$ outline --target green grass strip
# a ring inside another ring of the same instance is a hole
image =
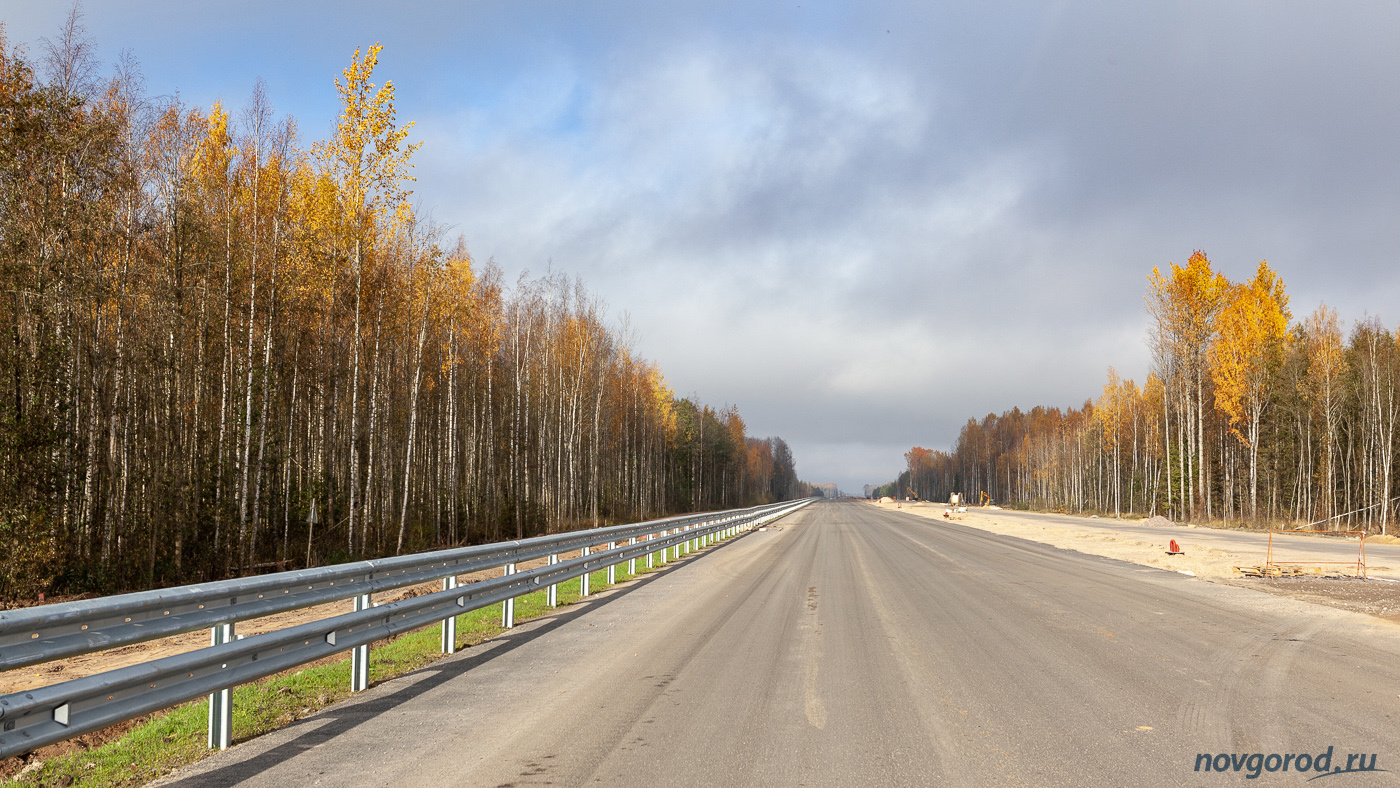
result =
[[[206,746],[208,706],[206,699],[190,702],[159,713],[120,738],[93,749],[52,758],[17,781],[7,781],[7,785],[100,787],[141,785],[213,754]],[[336,662],[273,676],[233,689],[233,731],[236,744],[288,725],[350,696],[349,654]],[[370,652],[369,676],[371,685],[399,676],[442,659],[438,624],[395,638]],[[498,604],[460,615],[457,620],[458,649],[476,645],[506,631],[501,625],[502,606]],[[520,623],[549,614],[544,589],[515,599],[515,621]],[[561,607],[579,601],[579,577],[558,585],[558,602]],[[595,594],[608,587],[606,569],[590,573],[590,591]],[[658,555],[653,570],[647,570],[645,556],[637,560],[637,576],[663,567]],[[616,566],[618,583],[631,578],[626,561]]]

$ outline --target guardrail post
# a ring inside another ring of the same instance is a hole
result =
[[[209,695],[208,726],[208,748],[224,750],[231,746],[232,710],[231,693],[233,688],[224,688]],[[211,628],[211,646],[217,646],[235,640],[234,623],[217,625]]]
[[[368,685],[368,657],[369,645],[365,644],[351,649],[351,692],[365,691]],[[371,606],[370,594],[363,594],[354,596],[354,611],[368,610]]]
[[[586,571],[580,576],[580,597],[587,597],[590,592],[590,572]],[[589,546],[584,546],[581,550],[581,556],[585,557],[591,554]],[[587,570],[586,565],[584,570]]]
[[[546,594],[546,604],[550,607],[557,607],[557,584],[552,583],[547,587]],[[548,565],[554,565],[559,563],[559,555],[557,554],[550,554],[548,558]]]
[[[797,511],[811,501],[795,504],[663,519],[530,541],[528,546],[508,542],[393,559],[389,562],[371,561],[185,587],[168,603],[161,592],[144,592],[85,603],[67,603],[62,621],[46,612],[6,611],[0,641],[40,640],[46,648],[17,655],[0,646],[3,668],[25,667],[142,640],[210,629],[211,646],[172,663],[160,660],[144,663],[152,687],[163,686],[162,691],[133,700],[91,680],[72,690],[36,689],[24,714],[52,714],[48,722],[33,720],[33,728],[20,729],[25,743],[0,732],[0,754],[6,757],[88,732],[139,709],[153,710],[170,698],[204,695],[208,698],[207,743],[211,749],[232,746],[232,689],[269,673],[318,659],[328,652],[350,651],[350,689],[354,694],[368,689],[370,638],[381,637],[390,619],[406,621],[419,628],[440,624],[440,646],[447,654],[455,651],[459,612],[503,600],[503,624],[513,626],[515,601],[535,590],[534,582],[515,584],[518,562],[546,556],[553,568],[534,577],[551,576],[549,603],[558,604],[557,587],[563,575],[580,576],[582,596],[591,594],[591,571],[608,569],[608,580],[615,583],[624,560],[634,575],[644,555],[649,569],[661,565],[694,552]],[[248,653],[236,657],[220,647],[238,640],[235,621],[351,600],[353,625],[314,624],[291,634],[271,631],[257,639],[280,654],[273,664],[247,665],[258,656]],[[373,593],[442,580],[442,593],[392,606],[395,616],[380,615],[372,601]],[[469,603],[460,574],[473,569],[498,566],[507,573],[493,594]],[[584,542],[608,538],[579,550],[581,557],[568,573],[559,572],[566,555]],[[591,559],[593,545],[611,548],[602,566]],[[62,638],[76,626],[88,631],[86,638]],[[1363,541],[1357,569],[1365,572]],[[5,714],[6,731],[20,727]],[[618,548],[625,544],[627,559],[618,558]],[[454,597],[458,609],[441,604]],[[231,676],[234,665],[240,663],[238,677]],[[82,713],[71,718],[70,705]]]
[[[513,628],[514,620],[514,606],[515,598],[512,597],[505,600],[502,604],[502,624],[503,628]],[[516,571],[516,565],[513,563],[507,563],[504,568],[504,576],[508,576],[513,575]]]
[[[445,654],[454,654],[455,650],[457,617],[455,614],[443,619],[441,627],[441,651]],[[458,583],[456,575],[443,579],[443,590],[456,589]]]

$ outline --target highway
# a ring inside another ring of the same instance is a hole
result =
[[[1138,786],[1246,784],[1248,753],[1315,756],[1333,748],[1330,765],[1346,768],[1349,754],[1376,754],[1376,772],[1335,773],[1317,782],[1334,787],[1400,784],[1400,629],[1365,616],[1069,551],[852,502],[812,505],[767,531],[753,532],[394,681],[267,736],[237,746],[161,781],[177,786],[653,786]],[[1243,767],[1224,774],[1195,771],[1198,754],[1234,754]],[[1261,771],[1249,784],[1302,784],[1318,772],[1301,773]]]

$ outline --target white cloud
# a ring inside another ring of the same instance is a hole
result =
[[[1018,216],[1049,168],[1034,148],[941,158],[935,91],[837,48],[789,46],[765,53],[695,45],[634,53],[615,68],[593,71],[557,64],[523,75],[494,101],[420,123],[427,137],[422,187],[439,198],[439,212],[457,218],[476,256],[493,257],[510,271],[552,265],[581,275],[615,307],[630,312],[643,352],[659,360],[679,392],[738,404],[755,432],[781,434],[814,453],[800,459],[805,473],[854,485],[853,454],[837,447],[869,432],[934,443],[965,418],[966,393],[1000,394],[1014,369],[1064,374],[1049,342],[1026,341],[1036,314],[989,314],[985,290],[990,272],[1009,273],[996,289],[1011,302],[1031,303],[1045,288],[1025,273],[1048,263],[1035,248],[1040,241]],[[987,342],[998,342],[1003,373],[990,363]],[[844,457],[839,468],[823,457]]]
[[[1253,4],[1147,4],[803,3],[801,9],[760,4],[418,3],[411,7],[201,6],[155,0],[120,6],[91,5],[89,21],[108,58],[128,46],[142,59],[153,91],[240,104],[256,76],[268,76],[278,106],[297,115],[309,139],[322,134],[335,110],[331,79],[357,45],[384,41],[383,70],[399,87],[401,117],[419,119],[418,196],[439,220],[464,232],[478,257],[494,257],[511,273],[548,266],[578,274],[638,327],[640,351],[659,361],[679,392],[739,405],[753,431],[787,437],[804,476],[853,488],[892,477],[910,444],[946,449],[967,417],[1020,405],[1076,405],[1099,391],[1107,365],[1138,379],[1146,370],[1141,297],[1146,271],[1203,247],[1229,276],[1246,276],[1261,257],[1280,269],[1300,316],[1323,299],[1353,319],[1368,311],[1394,325],[1400,289],[1400,225],[1393,216],[1400,189],[1397,5],[1279,2],[1262,15]],[[55,30],[64,8],[0,0],[12,41],[31,43]]]

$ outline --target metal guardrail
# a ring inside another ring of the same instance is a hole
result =
[[[691,515],[628,525],[323,567],[0,612],[0,671],[278,613],[400,587],[575,550],[587,546],[700,523],[716,515]]]
[[[513,598],[546,587],[549,605],[557,604],[557,583],[583,577],[582,594],[588,595],[588,574],[620,564],[634,561],[684,552],[766,523],[813,502],[808,500],[664,519],[528,539],[0,612],[0,672],[209,627],[212,646],[27,691],[0,695],[0,757],[9,757],[209,694],[209,747],[226,748],[231,742],[231,687],[351,649],[351,690],[368,688],[368,644],[441,622],[443,652],[454,652],[456,615],[503,602],[503,625],[513,626]],[[354,598],[353,612],[244,638],[234,638],[234,623],[348,598]],[[444,590],[378,606],[371,605],[371,594],[440,579]],[[503,577],[457,586],[458,575],[503,566]],[[516,563],[548,557],[547,565],[517,573]],[[558,555],[580,549],[580,557],[561,561]],[[590,548],[607,543],[608,549],[594,553]]]

